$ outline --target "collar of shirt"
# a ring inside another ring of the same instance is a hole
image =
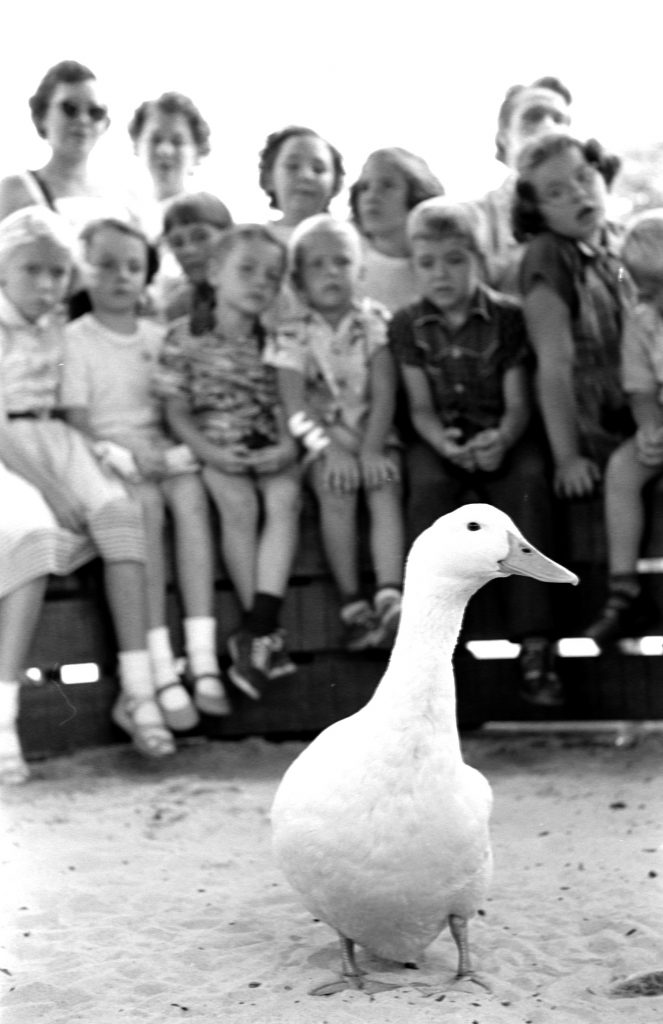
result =
[[[306,307],[305,317],[305,321],[309,323],[326,329],[334,334],[342,333],[347,326],[357,315],[361,315],[365,312],[367,307],[366,300],[353,299],[351,304],[348,310],[336,326],[332,326],[326,318],[316,310],[310,307]]]
[[[579,251],[588,258],[594,259],[603,255],[608,255],[616,258],[619,256],[618,245],[619,239],[617,229],[608,223],[603,229],[597,245],[592,245],[580,239],[576,239],[575,243]]]
[[[488,296],[484,288],[478,287],[468,306],[467,315],[460,327],[455,328],[450,326],[443,312],[425,297],[419,302],[415,317],[415,324],[420,325],[432,322],[437,322],[447,331],[461,330],[476,315],[488,323],[491,319],[491,313]]]
[[[51,326],[55,319],[54,314],[50,313],[44,314],[36,322],[28,321],[0,289],[0,323],[9,328],[17,328],[27,330],[43,330]]]

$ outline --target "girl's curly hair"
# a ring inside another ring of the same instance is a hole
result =
[[[523,242],[548,229],[544,215],[542,214],[534,186],[528,176],[548,159],[563,153],[572,147],[576,147],[587,162],[597,170],[609,188],[614,180],[621,165],[620,158],[606,152],[596,139],[591,139],[585,142],[565,133],[554,131],[546,134],[525,145],[518,158],[518,173],[511,213],[512,230],[517,241]]]
[[[311,129],[301,126],[292,125],[269,134],[259,155],[259,185],[269,198],[271,208],[279,209],[277,198],[271,185],[271,177],[276,160],[283,145],[290,137],[305,136],[321,139],[329,149],[332,161],[334,180],[331,197],[337,196],[342,187],[345,171],[341,154],[334,146]]]
[[[144,101],[135,111],[128,127],[128,132],[135,145],[138,141],[148,118],[152,112],[158,112],[172,116],[181,115],[187,120],[199,158],[206,156],[210,153],[210,129],[208,124],[193,101],[187,96],[178,92],[171,91],[163,93],[158,99]]]

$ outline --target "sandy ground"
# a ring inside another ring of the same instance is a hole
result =
[[[616,998],[609,991],[613,982],[637,972],[663,970],[663,825],[663,736],[650,734],[631,747],[616,747],[609,736],[477,735],[463,740],[465,759],[487,775],[495,791],[493,830],[496,866],[492,895],[470,928],[474,959],[493,992],[454,989],[455,949],[447,931],[434,943],[417,972],[362,956],[363,963],[382,979],[402,980],[405,987],[371,996],[353,991],[326,998],[308,996],[307,989],[330,978],[337,969],[336,942],[328,927],[309,918],[271,858],[268,811],[278,780],[302,743],[273,744],[260,739],[187,745],[167,766],[145,766],[126,745],[90,751],[36,765],[36,780],[3,793],[0,1013],[3,1024],[97,1024],[181,1022],[263,1024],[419,1024],[442,1021],[451,1024],[537,1024],[553,1022],[653,1024],[663,1019],[663,996]],[[412,982],[435,984],[438,998],[424,995]]]

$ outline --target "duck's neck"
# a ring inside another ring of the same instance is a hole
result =
[[[407,587],[399,630],[386,671],[373,698],[375,705],[404,724],[415,722],[443,736],[455,749],[459,749],[456,715],[456,698],[452,659],[467,602],[476,589],[475,585],[464,582],[446,587],[444,601],[436,594]]]

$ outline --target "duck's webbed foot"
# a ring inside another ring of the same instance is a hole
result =
[[[459,915],[451,914],[449,918],[449,928],[457,947],[459,956],[457,972],[454,982],[454,988],[466,991],[475,991],[477,986],[485,991],[491,992],[490,985],[472,970],[469,948],[467,919]]]
[[[370,995],[375,993],[400,987],[400,986],[381,982],[375,979],[368,978],[365,972],[356,965],[353,940],[339,934],[339,938],[341,946],[342,977],[315,987],[309,994],[319,996],[329,996],[341,991],[350,990],[360,990]]]

